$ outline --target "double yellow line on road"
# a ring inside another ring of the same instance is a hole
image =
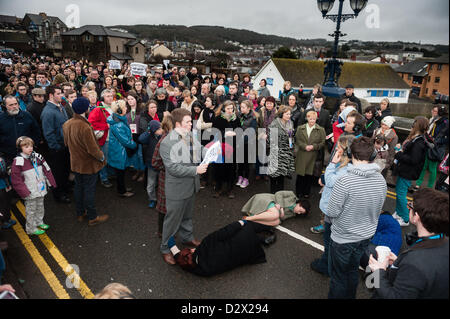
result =
[[[17,222],[13,227],[13,228],[24,246],[54,292],[58,299],[70,299],[69,295],[50,268],[20,224],[19,222],[11,211],[13,219]],[[69,279],[84,299],[92,299],[94,295],[70,264],[57,248],[47,234],[38,236],[41,241]],[[22,202],[18,200],[16,206],[25,219],[26,217],[25,208]]]

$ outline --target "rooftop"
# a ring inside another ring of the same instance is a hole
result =
[[[62,34],[64,36],[76,36],[81,35],[86,32],[87,32],[95,36],[107,36],[116,37],[127,38],[135,40],[136,38],[133,34],[112,30],[109,29],[101,25],[86,25],[79,28],[68,31]]]
[[[393,69],[389,65],[383,64],[355,63],[348,62],[343,64],[341,75],[339,79],[339,85],[344,86],[348,84],[353,84],[355,88],[388,88],[409,89],[409,87]],[[318,83],[322,83],[324,76],[324,62],[315,60],[273,59],[272,60],[285,80],[288,80],[295,86],[303,83],[305,87],[311,87]]]

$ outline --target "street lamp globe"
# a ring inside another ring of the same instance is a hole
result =
[[[350,5],[356,16],[364,9],[367,4],[368,0],[350,0]]]
[[[332,9],[335,0],[317,0],[317,4],[320,12],[321,11],[324,18],[328,12]]]

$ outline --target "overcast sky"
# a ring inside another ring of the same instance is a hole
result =
[[[138,24],[173,24],[190,26],[195,25],[215,25],[240,29],[247,29],[260,33],[291,37],[299,39],[324,38],[332,39],[327,35],[335,30],[335,24],[330,20],[323,20],[321,14],[318,10],[316,0],[259,0],[255,1],[229,0],[99,0],[20,0],[8,1],[0,0],[0,14],[22,16],[26,13],[34,13],[45,12],[49,15],[58,16],[64,23],[70,14],[65,12],[68,5],[74,4],[78,6],[80,14],[79,25],[94,24],[110,25],[123,24],[129,25]],[[420,42],[424,44],[449,44],[449,0],[369,0],[366,10],[361,13],[358,18],[346,21],[341,27],[341,31],[349,35],[343,39],[358,39],[368,41],[391,41]],[[344,1],[344,13],[353,13],[348,1]],[[338,0],[330,13],[337,14]]]

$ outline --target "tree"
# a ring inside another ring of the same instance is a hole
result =
[[[280,47],[278,50],[273,53],[272,57],[275,58],[282,58],[293,59],[297,59],[297,58],[296,54],[286,47]]]

